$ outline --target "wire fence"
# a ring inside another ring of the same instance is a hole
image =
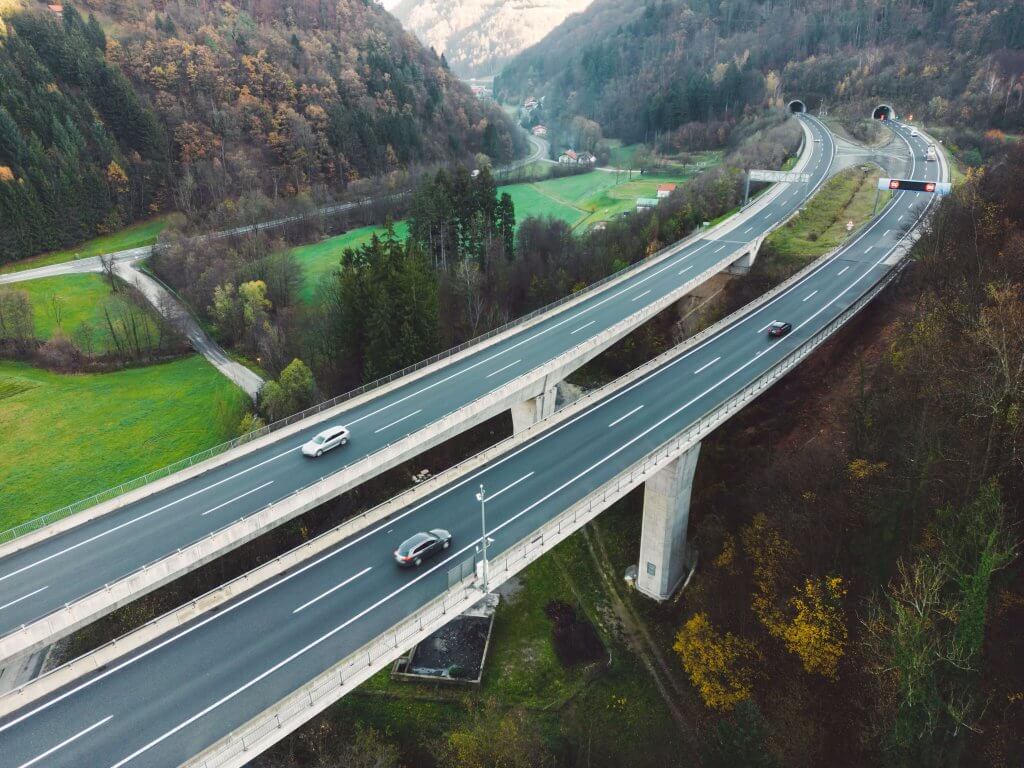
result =
[[[89,508],[193,466],[257,439],[338,406],[345,402],[380,388],[438,362],[449,358],[520,326],[525,326],[535,319],[577,299],[585,300],[598,289],[635,271],[639,272],[654,262],[671,255],[701,236],[703,232],[698,232],[594,283],[582,292],[574,293],[461,344],[338,396],[323,401],[311,407],[241,436],[65,506],[0,532],[0,544],[8,542]]]
[[[250,751],[264,749],[305,722],[375,670],[384,666],[453,616],[459,614],[483,596],[476,584],[473,558],[468,558],[448,571],[448,589],[416,612],[282,700],[278,706],[238,730],[189,765],[205,768],[222,768],[241,765],[251,757]],[[767,389],[810,354],[891,283],[902,272],[907,260],[902,258],[895,266],[844,310],[790,354],[775,364],[724,403],[710,411],[561,514],[557,515],[510,549],[489,560],[486,570],[490,584],[497,585],[556,544],[697,443],[711,431]]]

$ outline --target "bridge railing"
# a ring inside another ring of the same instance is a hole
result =
[[[601,287],[626,277],[632,272],[638,272],[656,262],[674,254],[691,242],[707,234],[705,230],[697,230],[679,241],[593,283],[581,291],[575,292],[467,341],[373,381],[231,440],[185,458],[0,532],[0,545],[170,475],[186,469],[259,438],[319,414],[441,361],[483,344],[492,338],[528,324],[570,302],[586,300]]]
[[[409,617],[390,628],[208,749],[186,765],[196,768],[236,768],[307,721],[448,621],[449,617],[462,612],[483,596],[464,562],[449,571],[448,588]],[[489,587],[494,588],[567,537],[697,443],[736,412],[764,392],[821,345],[899,276],[908,261],[902,257],[883,277],[858,296],[855,301],[792,352],[742,388],[722,404],[708,411],[680,432],[511,547],[488,562]]]

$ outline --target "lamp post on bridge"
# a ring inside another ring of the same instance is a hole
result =
[[[484,593],[487,594],[489,590],[488,585],[488,571],[487,548],[488,541],[486,521],[486,494],[483,484],[479,485],[480,490],[476,495],[476,499],[480,502],[481,512],[481,522],[482,530],[481,545],[482,567],[482,584]]]

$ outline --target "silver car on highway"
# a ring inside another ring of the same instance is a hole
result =
[[[323,430],[302,446],[301,450],[302,454],[308,457],[319,457],[326,452],[347,443],[350,435],[349,429],[344,426],[336,425]]]

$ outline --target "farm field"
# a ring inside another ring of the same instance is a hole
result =
[[[0,273],[18,271],[61,263],[79,258],[84,258],[153,244],[168,223],[166,217],[159,217],[140,222],[111,234],[95,238],[72,248],[46,253],[6,265],[0,266]]]
[[[654,197],[658,185],[665,182],[680,183],[696,174],[692,173],[639,176],[635,171],[631,181],[626,174],[602,171],[593,172],[530,183],[501,185],[498,192],[507,192],[513,199],[517,223],[531,217],[553,217],[567,223],[572,229],[581,232],[597,222],[611,219],[624,212],[634,210],[637,197]],[[378,226],[366,226],[314,243],[297,247],[292,250],[304,271],[305,281],[300,295],[303,302],[311,302],[321,277],[337,266],[345,249],[358,247],[369,241],[373,234],[382,234],[385,228]],[[402,239],[408,235],[407,222],[397,221],[394,232]]]
[[[198,355],[169,363],[100,374],[56,374],[21,363],[0,361],[0,431],[4,436],[4,449],[0,454],[0,529],[6,529],[230,439],[249,401],[247,396]]]

